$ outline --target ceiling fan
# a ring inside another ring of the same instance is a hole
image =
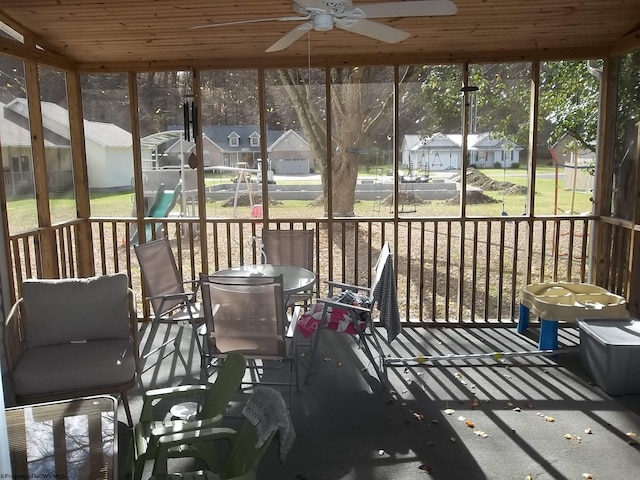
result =
[[[351,0],[292,0],[292,8],[300,16],[291,16],[253,19],[221,23],[211,23],[189,28],[194,29],[273,21],[302,21],[306,22],[295,27],[267,49],[266,52],[274,52],[284,50],[310,30],[323,31],[330,31],[335,27],[372,38],[387,43],[397,43],[406,39],[411,35],[407,32],[381,23],[368,20],[374,18],[388,18],[453,15],[457,13],[457,6],[451,0],[423,0],[370,3],[355,6]]]

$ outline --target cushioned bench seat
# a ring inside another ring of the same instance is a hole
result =
[[[22,296],[12,308],[5,322],[4,341],[8,370],[16,399],[20,403],[56,400],[96,394],[120,393],[130,426],[132,421],[125,392],[135,384],[139,370],[138,365],[137,318],[132,291],[128,287],[128,277],[121,273],[87,278],[49,279],[29,279],[22,284]]]
[[[125,339],[92,340],[86,343],[47,346],[28,350],[23,354],[19,363],[13,373],[13,388],[23,396],[53,394],[62,391],[72,391],[92,388],[96,386],[116,386],[135,381],[135,362],[133,352],[133,343]]]

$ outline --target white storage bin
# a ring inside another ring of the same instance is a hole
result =
[[[582,319],[578,320],[580,331],[580,349],[582,363],[596,384],[610,395],[640,394],[640,321],[636,319],[606,319],[599,318],[595,319]]]

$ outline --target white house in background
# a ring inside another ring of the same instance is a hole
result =
[[[437,133],[429,137],[413,134],[408,134],[403,137],[401,148],[402,157],[401,164],[404,168],[435,171],[442,170],[458,170],[461,166],[462,138],[461,134],[447,134]],[[473,165],[479,168],[495,168],[498,163],[501,167],[510,168],[519,164],[519,157],[523,148],[508,140],[492,138],[490,133],[481,133],[467,135],[468,165]]]
[[[116,190],[130,188],[133,174],[132,134],[113,124],[94,122],[84,120],[84,124],[89,188],[95,190]],[[5,188],[9,196],[33,192],[33,163],[27,101],[23,98],[17,98],[6,104],[0,104],[0,128]],[[45,152],[49,187],[51,191],[64,191],[72,188],[73,182],[69,127],[69,114],[65,108],[49,102],[41,102],[43,123]]]
[[[271,167],[275,173],[282,174],[303,174],[315,171],[314,158],[306,141],[300,134],[292,130],[287,130],[280,135],[268,148],[269,158],[271,161]]]
[[[241,162],[247,163],[250,168],[258,168],[257,161],[260,157],[260,131],[258,125],[225,125],[203,127],[203,142],[204,166],[214,168],[218,166],[232,167]],[[298,174],[309,173],[315,169],[315,160],[308,143],[301,132],[288,131],[267,131],[267,150],[272,170],[277,174]],[[168,144],[165,152],[168,164],[179,165],[181,156],[185,162],[190,153],[195,150],[194,143],[181,140]],[[180,127],[169,127],[175,129]]]

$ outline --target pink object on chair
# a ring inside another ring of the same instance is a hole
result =
[[[357,331],[350,314],[349,310],[336,307],[327,307],[326,312],[323,319],[324,307],[323,303],[316,303],[311,306],[307,312],[300,316],[297,322],[297,328],[305,338],[311,336],[321,325],[336,331],[343,332],[352,335],[356,335]],[[366,328],[366,320],[362,320],[360,324],[362,328]]]

